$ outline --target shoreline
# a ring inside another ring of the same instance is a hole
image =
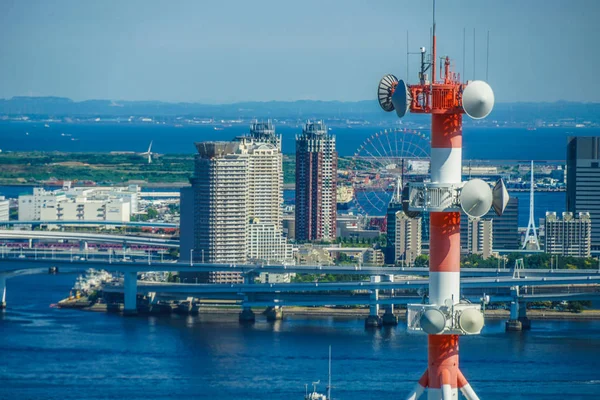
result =
[[[320,307],[283,307],[283,315],[287,315],[313,317],[321,317],[323,316],[332,317],[366,318],[369,314],[369,308],[357,308],[351,309]],[[527,317],[531,320],[562,320],[577,321],[600,320],[600,310],[585,310],[580,313],[574,313],[565,311],[547,310],[527,310]],[[98,304],[90,305],[84,300],[70,302],[65,299],[56,304],[58,308],[73,309],[84,311],[99,312],[122,312],[122,305],[117,309],[109,311],[107,304]],[[242,307],[236,306],[226,306],[200,305],[197,315],[236,315],[240,313]],[[510,315],[509,310],[485,310],[485,318],[493,320],[508,320]],[[394,312],[400,320],[406,320],[406,309],[401,309]],[[176,313],[173,306],[171,312],[147,313],[140,312],[139,315],[154,315]],[[261,315],[266,308],[262,307],[252,308],[256,315]],[[383,316],[382,311],[379,316]]]

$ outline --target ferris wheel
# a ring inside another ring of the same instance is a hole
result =
[[[372,135],[361,144],[352,158],[350,169],[350,174],[354,195],[354,201],[360,213],[364,215],[377,216],[384,216],[394,193],[399,192],[406,183],[412,181],[422,181],[428,176],[430,167],[429,138],[420,131],[396,128],[384,130]]]

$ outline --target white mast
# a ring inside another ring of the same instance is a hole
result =
[[[524,243],[522,249],[526,249],[528,244],[532,243],[536,250],[540,250],[540,246],[538,238],[536,231],[534,213],[534,165],[532,160],[531,162],[531,168],[530,197],[530,213],[529,220]]]
[[[331,400],[331,387],[332,389],[331,382],[331,344],[329,347],[329,374],[328,378],[327,395],[327,400]]]

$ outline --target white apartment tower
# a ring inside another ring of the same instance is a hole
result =
[[[422,249],[421,218],[410,218],[402,211],[397,211],[395,214],[395,226],[394,233],[395,237],[394,256],[394,262],[406,265],[412,265],[417,257],[421,254]]]
[[[191,235],[193,239],[182,240],[182,259],[190,257],[196,262],[224,263],[228,264],[252,262],[282,262],[293,259],[292,246],[287,244],[282,231],[283,177],[280,138],[276,136],[272,124],[268,123],[252,123],[250,134],[231,142],[206,142],[196,143],[197,152],[194,177],[190,179],[192,187],[182,191],[182,236]],[[242,278],[237,274],[237,279],[218,273],[210,274],[209,281],[222,282],[238,281]],[[189,213],[193,213],[193,218],[188,218]]]
[[[592,223],[589,213],[585,212],[578,213],[576,218],[572,212],[562,212],[562,220],[557,216],[556,212],[546,212],[544,231],[545,239],[545,253],[558,254],[565,256],[586,257],[591,257],[591,241],[592,237],[591,233]]]
[[[486,259],[492,256],[493,240],[493,220],[491,219],[474,218],[463,216],[463,218],[467,218],[467,254],[479,254],[485,259]]]

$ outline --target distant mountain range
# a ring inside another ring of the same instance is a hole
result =
[[[300,100],[296,101],[244,102],[229,104],[173,103],[155,101],[131,101],[89,100],[77,102],[67,98],[55,97],[15,97],[8,99],[0,99],[0,116],[14,117],[20,115],[58,118],[77,117],[166,117],[187,116],[222,119],[272,118],[287,119],[326,118],[378,121],[393,120],[396,113],[384,113],[379,107],[375,99],[353,102]],[[498,103],[487,121],[493,120],[532,124],[543,122],[572,120],[576,123],[586,123],[596,125],[600,123],[600,103],[554,102],[556,103]],[[406,120],[417,120],[423,116],[409,115]]]

